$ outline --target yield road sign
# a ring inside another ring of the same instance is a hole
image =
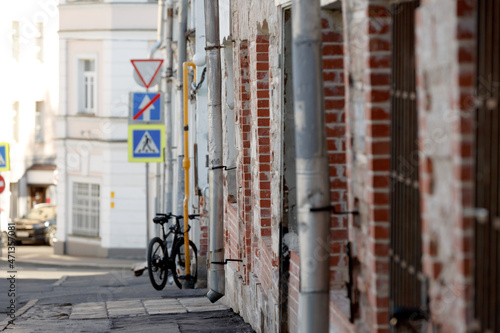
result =
[[[149,88],[152,84],[160,69],[163,62],[163,59],[137,59],[135,60],[131,60],[132,64],[140,78],[141,82],[145,88]]]
[[[136,92],[130,92],[130,103],[129,124],[134,124],[155,123],[164,124],[163,115],[163,93],[159,92],[152,93]]]
[[[10,169],[10,165],[9,148],[9,144],[7,143],[0,143],[0,171],[9,171]]]
[[[5,188],[5,181],[3,177],[1,175],[0,178],[0,194],[4,192]]]
[[[129,162],[164,162],[165,133],[165,129],[163,125],[129,125],[128,150]]]

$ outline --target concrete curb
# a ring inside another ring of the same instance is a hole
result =
[[[6,329],[10,325],[12,321],[14,321],[19,317],[22,315],[32,307],[38,302],[38,299],[33,299],[29,301],[29,302],[16,312],[16,314],[15,318],[11,320],[7,318],[0,322],[0,330],[2,331]]]
[[[63,275],[60,279],[52,284],[52,286],[57,287],[55,286],[60,286],[61,284],[65,282],[68,277],[68,275]]]
[[[16,265],[23,264],[30,264],[40,266],[52,266],[70,268],[92,268],[107,269],[111,268],[116,269],[121,269],[132,270],[138,264],[124,263],[94,263],[82,262],[82,263],[71,261],[73,262],[55,261],[43,261],[20,259],[16,259]],[[0,259],[0,264],[3,264],[9,262],[4,258]]]

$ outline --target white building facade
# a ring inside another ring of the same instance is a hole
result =
[[[36,204],[43,203],[56,204],[56,195],[57,175],[55,159],[56,153],[53,140],[54,126],[54,115],[59,108],[58,91],[58,59],[57,44],[58,16],[57,1],[45,0],[27,0],[9,3],[0,13],[0,66],[2,74],[0,85],[0,109],[0,142],[10,144],[10,170],[0,172],[5,181],[5,189],[0,196],[0,207],[2,223],[6,224],[8,218],[15,218],[23,215]]]
[[[143,257],[146,244],[145,181],[145,168],[143,163],[129,163],[127,149],[129,92],[146,90],[134,82],[131,59],[145,59],[156,39],[157,2],[139,1],[128,2],[120,1],[62,1],[60,5],[59,54],[60,107],[57,119],[57,165],[59,172],[58,207],[58,242],[55,247],[55,254],[74,254],[104,257]],[[148,177],[151,183],[150,190],[154,189],[154,167]],[[149,209],[153,212],[153,199]]]

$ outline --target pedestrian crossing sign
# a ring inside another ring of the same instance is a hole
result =
[[[164,125],[129,125],[128,148],[128,156],[129,162],[164,162],[165,132]]]
[[[9,147],[9,144],[7,143],[0,143],[0,171],[9,171],[10,169]]]

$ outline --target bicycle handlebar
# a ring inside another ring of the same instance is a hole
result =
[[[173,217],[174,218],[177,220],[179,220],[183,219],[184,216],[182,215],[175,215],[171,213],[173,212],[168,212],[170,213],[156,213],[157,216],[163,216],[168,218],[169,219]],[[192,214],[188,215],[189,220],[190,219],[194,219],[201,216],[199,215],[201,214]]]

